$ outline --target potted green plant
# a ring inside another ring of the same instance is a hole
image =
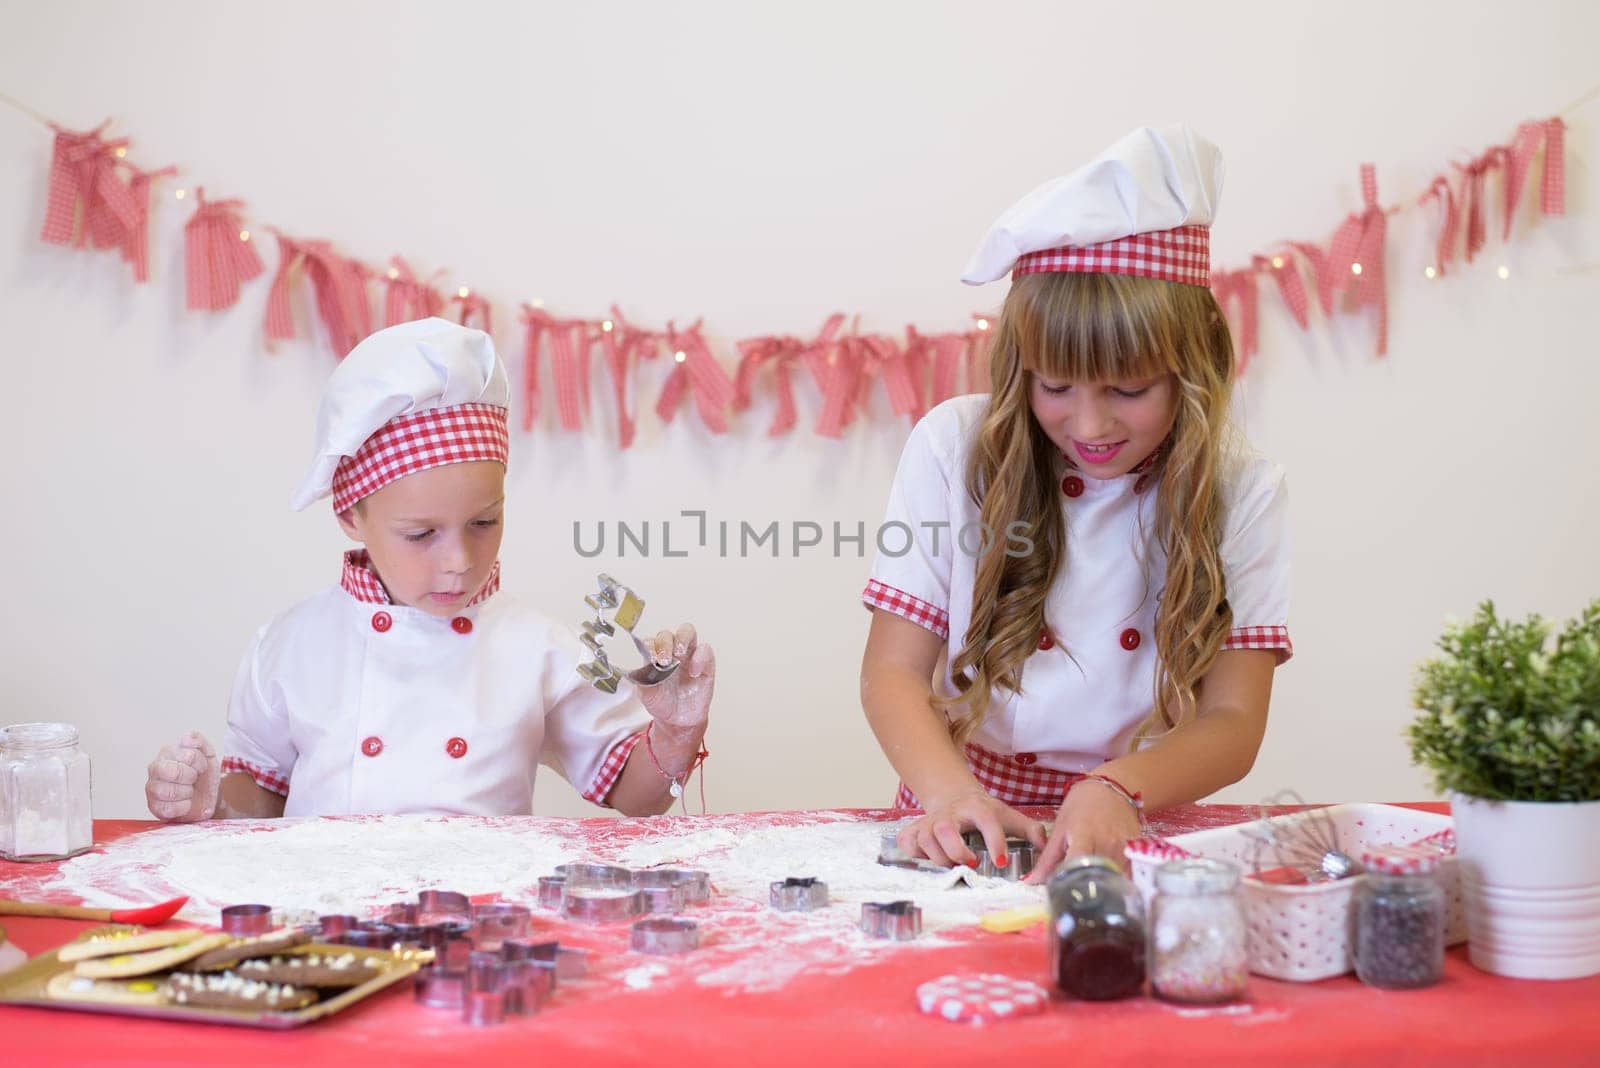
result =
[[[1432,770],[1439,788],[1449,793],[1455,822],[1472,963],[1488,971],[1525,978],[1570,978],[1600,973],[1600,599],[1557,632],[1537,614],[1520,621],[1498,618],[1492,603],[1484,602],[1470,621],[1448,625],[1438,644],[1442,653],[1419,667],[1413,702],[1421,713],[1408,729],[1413,761]]]

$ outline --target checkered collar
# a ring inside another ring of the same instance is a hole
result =
[[[354,549],[346,551],[343,557],[343,567],[340,584],[343,589],[360,602],[375,604],[392,604],[391,600],[376,571],[372,568],[369,553],[364,549]],[[500,565],[497,560],[483,585],[464,607],[473,607],[485,601],[500,588]]]

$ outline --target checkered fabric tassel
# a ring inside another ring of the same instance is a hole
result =
[[[383,323],[385,327],[439,315],[444,307],[444,297],[433,285],[418,280],[407,262],[399,256],[391,258],[391,267],[384,279]]]
[[[128,188],[135,208],[136,216],[134,223],[127,230],[122,247],[123,259],[132,265],[135,281],[139,283],[147,283],[149,276],[148,230],[151,199],[151,186],[156,179],[177,174],[176,168],[170,166],[154,171],[147,171],[129,165],[131,176]]]
[[[488,300],[475,291],[463,288],[450,298],[451,303],[457,306],[457,321],[464,326],[471,326],[476,318],[476,327],[486,333],[492,333],[492,308]]]
[[[917,373],[919,368],[926,368],[921,351],[902,346],[892,338],[877,336],[862,339],[870,360],[868,367],[882,381],[892,409],[896,415],[909,416],[914,423],[925,411],[921,396],[922,376]]]
[[[1335,233],[1329,252],[1327,265],[1335,294],[1347,286],[1352,306],[1373,305],[1377,312],[1377,356],[1384,356],[1387,350],[1387,306],[1384,261],[1386,253],[1386,214],[1377,201],[1375,170],[1373,164],[1362,164],[1361,181],[1364,209],[1351,214]]]
[[[670,423],[685,394],[690,394],[702,422],[715,434],[727,433],[728,427],[728,412],[736,392],[735,385],[712,354],[701,332],[702,324],[698,321],[690,327],[680,332],[669,322],[667,334],[668,342],[673,354],[683,353],[684,359],[676,364],[663,387],[654,409],[664,423]]]
[[[189,310],[217,312],[231,307],[237,302],[242,284],[263,274],[265,268],[252,240],[247,239],[240,215],[242,201],[235,199],[207,201],[203,188],[196,188],[197,208],[184,227],[186,303]]]
[[[733,411],[749,410],[753,401],[752,394],[756,376],[764,366],[771,364],[777,399],[777,409],[767,432],[768,437],[777,437],[792,430],[798,419],[790,364],[799,355],[803,346],[799,339],[789,335],[768,335],[740,340],[737,345],[740,358],[735,377],[735,393],[732,403]]]
[[[632,326],[624,318],[614,304],[611,309],[611,329],[601,330],[602,351],[611,375],[613,395],[616,406],[620,449],[630,448],[636,433],[636,420],[628,409],[627,388],[631,380],[631,369],[634,362],[640,359],[653,359],[657,352],[658,335]]]
[[[1447,176],[1438,175],[1427,190],[1419,199],[1419,203],[1425,203],[1431,199],[1437,199],[1441,205],[1442,213],[1440,232],[1436,246],[1434,268],[1441,277],[1445,274],[1449,265],[1454,261],[1460,228],[1461,214],[1454,190]]]
[[[1237,374],[1242,375],[1259,347],[1258,317],[1259,313],[1259,294],[1256,273],[1253,269],[1229,270],[1211,270],[1211,288],[1230,323],[1237,340]]]
[[[125,152],[129,139],[104,140],[101,135],[108,122],[90,131],[83,134],[52,125],[55,133],[48,187],[46,216],[39,236],[47,242],[84,248],[92,237],[95,247],[103,249],[122,246],[140,216],[130,190],[117,173],[118,151]]]
[[[1300,328],[1306,330],[1309,326],[1309,306],[1302,276],[1296,260],[1291,250],[1286,251],[1271,258],[1259,255],[1252,256],[1252,268],[1258,273],[1268,274],[1277,286],[1279,293]]]
[[[278,232],[279,262],[269,293],[264,334],[268,343],[295,339],[297,333],[290,301],[290,290],[295,280],[303,273],[309,276],[313,289],[316,306],[336,355],[342,358],[361,340],[361,324],[371,316],[362,312],[367,296],[365,286],[351,262],[334,252],[329,242],[318,240],[295,240]]]

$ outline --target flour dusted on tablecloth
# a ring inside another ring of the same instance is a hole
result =
[[[472,819],[416,816],[232,822],[202,826],[171,825],[116,841],[62,865],[58,876],[34,888],[50,897],[76,896],[93,905],[132,906],[188,894],[182,918],[214,924],[222,905],[259,901],[287,911],[366,914],[431,887],[537,905],[537,878],[572,860],[589,859],[639,868],[663,865],[707,870],[715,891],[710,905],[689,910],[702,927],[702,950],[679,959],[645,967],[621,952],[614,972],[624,990],[641,991],[683,983],[747,990],[775,989],[806,973],[838,974],[887,952],[946,944],[939,932],[972,927],[984,912],[1043,901],[1042,889],[961,872],[930,874],[879,865],[875,860],[885,824],[823,815],[646,820],[612,824],[541,818]],[[891,944],[866,939],[857,928],[862,902],[914,899],[923,911],[924,937],[915,942]],[[788,877],[816,877],[829,884],[829,907],[806,914],[779,913],[768,906],[770,884]],[[619,928],[619,949],[626,941],[626,926]]]

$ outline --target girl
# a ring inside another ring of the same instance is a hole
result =
[[[341,583],[290,608],[255,634],[236,678],[221,757],[195,732],[163,750],[148,768],[147,804],[161,820],[372,813],[440,812],[491,815],[529,814],[537,764],[548,763],[591,800],[633,815],[663,812],[700,760],[715,674],[714,654],[688,624],[656,636],[651,647],[658,662],[676,656],[682,667],[658,686],[602,693],[577,674],[586,650],[566,628],[498,592],[505,494],[507,378],[487,334],[430,318],[381,330],[354,348],[331,377],[319,412],[317,456],[293,503],[297,509],[329,495],[341,528],[363,548],[346,553]]]
[[[1088,166],[1038,189],[997,220],[963,277],[973,284],[1014,276],[992,337],[990,394],[955,398],[930,412],[913,431],[896,473],[887,516],[916,534],[899,557],[880,549],[863,600],[874,610],[860,679],[866,716],[903,783],[895,806],[926,810],[902,831],[900,847],[942,863],[973,863],[961,833],[974,827],[998,857],[1009,834],[1044,847],[1032,879],[1041,882],[1065,856],[1092,853],[1120,856],[1125,839],[1140,834],[1144,811],[1196,800],[1247,774],[1263,737],[1273,671],[1292,651],[1287,629],[1289,567],[1284,476],[1228,428],[1227,413],[1234,360],[1229,331],[1208,285],[1208,234],[1223,170],[1216,148],[1181,127],[1136,130]],[[1058,809],[1049,838],[1017,805],[1047,805]]]

